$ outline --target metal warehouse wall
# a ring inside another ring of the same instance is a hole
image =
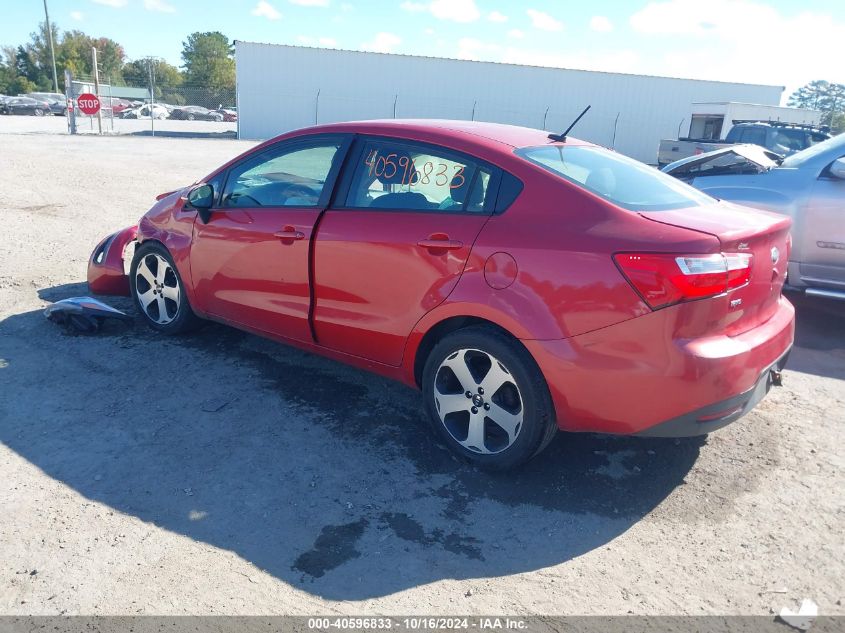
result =
[[[677,138],[679,124],[683,135],[688,130],[692,102],[734,101],[778,105],[782,87],[667,78],[410,56],[240,42],[236,44],[238,135],[245,139],[265,139],[292,129],[320,123],[380,118],[443,118],[483,120],[562,131],[588,103],[593,107],[573,132],[574,136],[609,147],[646,162],[654,163],[660,138]]]

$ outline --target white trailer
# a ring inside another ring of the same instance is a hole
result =
[[[676,135],[680,120],[690,118],[690,103],[739,101],[775,105],[780,101],[783,87],[529,66],[511,64],[254,43],[236,41],[238,136],[245,139],[265,139],[290,130],[318,123],[379,118],[440,118],[485,120],[562,132],[588,104],[593,106],[571,134],[576,137],[600,144],[647,162],[655,162],[655,150],[660,139]]]

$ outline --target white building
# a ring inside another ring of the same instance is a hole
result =
[[[485,120],[562,132],[587,105],[593,106],[571,134],[576,137],[606,146],[653,164],[660,138],[675,138],[689,129],[692,103],[740,102],[778,106],[783,87],[538,67],[509,64],[256,43],[236,41],[238,138],[263,139],[294,129],[318,123],[380,118],[441,118]]]

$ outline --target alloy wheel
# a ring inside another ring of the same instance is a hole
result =
[[[136,295],[140,305],[146,316],[157,324],[164,325],[173,321],[178,313],[181,300],[181,291],[176,273],[166,259],[157,254],[151,253],[143,257],[138,263],[135,273],[135,285]]]
[[[466,449],[478,454],[495,454],[507,450],[516,440],[522,427],[524,411],[522,397],[515,378],[505,366],[491,354],[477,349],[460,349],[447,357],[440,365],[435,375],[433,394],[437,411],[441,421],[452,438]]]

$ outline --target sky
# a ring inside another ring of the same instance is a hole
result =
[[[92,36],[107,36],[124,45],[129,60],[153,54],[180,66],[182,43],[190,32],[219,30],[233,40],[324,47],[689,78],[769,84],[785,87],[784,101],[793,90],[816,78],[845,84],[845,0],[593,0],[589,2],[556,0],[193,0],[47,0],[52,21],[63,30],[80,29]],[[0,0],[0,45],[17,45],[27,40],[44,16],[42,0]]]

